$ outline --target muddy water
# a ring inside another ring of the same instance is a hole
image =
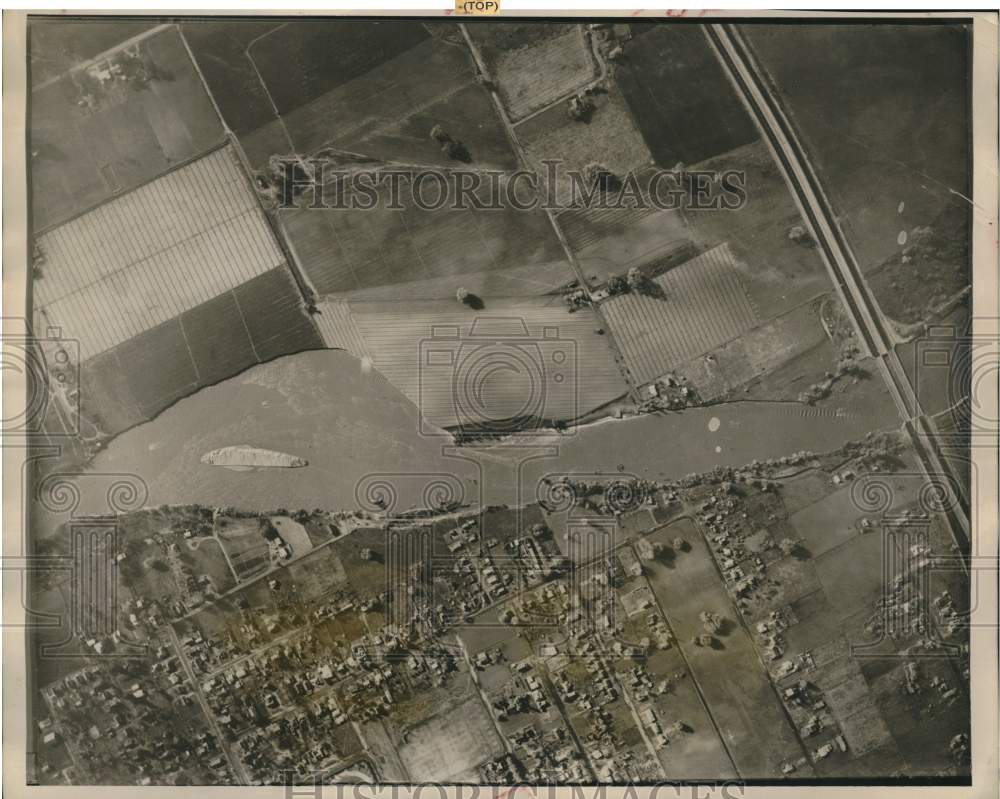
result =
[[[236,506],[261,511],[283,508],[376,509],[373,500],[379,496],[403,510],[445,496],[493,504],[532,501],[538,480],[548,474],[625,472],[650,479],[673,478],[723,465],[733,466],[803,450],[824,451],[865,435],[869,430],[896,426],[890,402],[867,402],[865,413],[810,409],[791,403],[739,403],[595,424],[568,434],[543,437],[528,447],[495,447],[487,451],[450,448],[446,439],[422,436],[415,407],[377,373],[363,371],[358,362],[343,352],[321,351],[291,356],[266,364],[179,402],[154,420],[121,435],[94,461],[90,474],[80,480],[82,512],[100,512],[106,508],[107,473],[138,475],[148,488],[146,504],[193,503]],[[239,444],[272,449],[305,458],[309,466],[292,469],[276,468],[237,472],[200,463],[201,456],[210,449]]]

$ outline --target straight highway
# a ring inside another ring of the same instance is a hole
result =
[[[965,482],[954,474],[935,446],[935,436],[920,406],[916,392],[899,359],[890,327],[881,313],[819,181],[815,170],[786,114],[766,81],[736,26],[727,24],[706,25],[704,30],[725,71],[760,130],[791,190],[793,197],[811,233],[845,308],[850,316],[866,354],[875,358],[902,420],[904,429],[910,438],[928,477],[945,476],[955,492],[957,501],[946,509],[956,541],[966,556],[969,550],[969,499]]]

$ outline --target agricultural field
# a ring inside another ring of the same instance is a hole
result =
[[[168,28],[141,39],[97,62],[36,86],[31,95],[28,128],[31,163],[33,229],[37,232],[50,229],[120,194],[127,192],[221,144],[224,139],[221,123],[175,28]]]
[[[670,270],[652,281],[663,291],[661,296],[645,296],[634,294],[611,298],[599,306],[623,354],[632,385],[640,386],[658,378],[698,355],[702,355],[748,331],[758,323],[757,315],[748,298],[728,247],[720,246]]]
[[[375,303],[351,303],[351,313],[376,369],[416,403],[427,425],[449,428],[476,420],[504,420],[516,417],[563,421],[576,418],[627,393],[607,340],[597,332],[601,324],[589,309],[570,314],[562,302],[555,299],[489,301],[482,312],[461,307],[456,301]],[[481,349],[483,336],[513,343]],[[500,360],[507,364],[501,373],[489,368],[480,374],[479,366],[496,365]],[[453,359],[449,367],[442,358]]]
[[[969,194],[969,141],[964,120],[968,118],[971,88],[967,80],[970,29],[962,24],[851,26],[773,26],[752,24],[741,26],[761,65],[768,71],[815,164],[846,235],[884,311],[901,324],[923,319],[931,308],[969,283],[968,238],[969,205],[959,199]],[[804,50],[814,55],[807,60],[799,56]],[[833,116],[826,111],[833,106],[839,110]]]
[[[266,571],[271,566],[270,547],[263,535],[261,520],[256,517],[230,519],[221,516],[216,522],[216,537],[223,547],[238,577],[242,581]]]
[[[789,237],[792,227],[804,225],[787,187],[770,153],[762,142],[756,142],[719,156],[699,165],[699,169],[719,171],[737,170],[745,173],[747,200],[741,208],[725,211],[686,211],[686,219],[690,237],[700,247],[712,247],[725,242],[729,246],[742,273],[753,304],[769,318],[781,315],[833,290],[833,284],[817,249],[809,242],[797,243]]]
[[[301,305],[300,294],[286,266],[280,266],[84,362],[81,367],[81,404],[84,414],[107,434],[115,434],[153,417],[181,397],[281,355],[324,347],[322,339]],[[155,371],[146,368],[151,361],[159,366]]]
[[[305,201],[296,208],[277,212],[284,233],[314,291],[321,296],[332,294],[360,299],[400,299],[405,296],[426,299],[453,297],[459,284],[487,296],[528,296],[552,291],[574,279],[547,217],[539,210],[526,211],[444,207],[438,210],[422,210],[412,201],[404,187],[402,210],[389,209],[388,189],[382,191],[379,205],[371,210],[347,209],[311,209]],[[427,195],[434,198],[436,189],[432,183]]]
[[[214,19],[208,17],[199,19],[185,19],[178,28],[187,43],[226,124],[238,136],[243,136],[277,119],[274,110],[258,77],[254,63],[247,54],[247,49],[253,42],[281,25],[281,21],[266,19]]]
[[[281,117],[239,137],[253,167],[263,168],[271,154],[334,152],[417,166],[444,166],[455,165],[428,134],[438,124],[465,147],[473,164],[481,167],[511,169],[517,165],[503,129],[486,89],[476,83],[473,63],[467,49],[441,35],[430,37],[420,23],[354,23],[360,30],[372,29],[340,49],[330,65],[312,66],[301,77],[301,89],[292,85],[284,74],[284,53],[270,49],[274,38],[303,35],[313,41],[316,34],[298,31],[312,24],[289,25],[257,41],[251,51],[255,61],[265,59],[260,81],[269,93],[277,92],[286,107]],[[368,40],[382,42],[377,48],[365,48]]]
[[[94,19],[39,16],[29,19],[28,30],[29,83],[34,88],[57,78],[79,63],[91,60],[133,38],[146,33],[159,22],[155,18],[141,19]]]
[[[512,120],[516,121],[580,89],[596,77],[596,64],[582,25],[536,23],[505,23],[485,25],[471,25],[467,27],[473,42],[479,46],[491,77],[497,85],[507,111]]]
[[[79,342],[81,360],[87,360],[282,264],[283,258],[232,151],[225,147],[40,236],[37,243],[44,259],[41,277],[36,279],[35,314]]]
[[[596,286],[634,266],[642,266],[662,258],[680,257],[692,248],[688,226],[681,211],[672,209],[638,208],[578,208],[564,210],[556,217],[588,282]]]
[[[284,116],[331,90],[363,74],[429,38],[430,34],[423,25],[402,21],[371,21],[345,19],[324,21],[313,20],[285,23],[258,37],[247,48],[248,55],[255,63],[280,115]]]
[[[532,167],[541,175],[546,175],[545,160],[558,160],[563,178],[557,185],[560,202],[568,202],[571,196],[566,171],[573,170],[583,172],[589,163],[603,164],[613,174],[620,176],[633,171],[638,173],[652,165],[653,158],[620,91],[613,86],[605,90],[595,91],[590,97],[595,108],[587,122],[575,120],[568,114],[566,105],[561,103],[550,107],[516,126],[515,133],[526,153]]]
[[[625,44],[625,58],[615,72],[615,78],[659,167],[670,169],[680,162],[690,167],[753,142],[758,138],[754,125],[724,74],[704,33],[699,26],[646,23],[634,23],[631,27],[634,38]]]
[[[758,326],[727,342],[713,351],[710,358],[696,357],[678,367],[676,373],[683,375],[697,387],[699,397],[704,401],[716,401],[726,397],[742,398],[765,397],[772,400],[783,399],[793,401],[839,359],[837,348],[825,333],[813,304],[807,304]]]

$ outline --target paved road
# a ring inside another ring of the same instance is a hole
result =
[[[956,490],[958,501],[947,512],[953,535],[963,552],[967,552],[969,543],[969,501],[965,481],[958,478],[937,451],[934,434],[921,408],[915,391],[894,349],[896,340],[875,300],[818,179],[814,168],[780,104],[768,85],[736,26],[719,24],[705,26],[704,30],[723,67],[758,126],[789,186],[794,199],[816,242],[820,253],[867,354],[875,359],[900,414],[904,429],[910,438],[928,478],[944,475]]]

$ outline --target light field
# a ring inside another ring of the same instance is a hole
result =
[[[693,357],[706,353],[746,332],[758,323],[757,316],[747,297],[728,246],[721,245],[655,278],[655,283],[665,292],[663,298],[630,294],[613,298],[601,304],[600,308],[613,332],[633,381],[637,385],[645,384],[671,371]]]
[[[50,325],[61,327],[63,335],[79,340],[83,361],[177,316],[281,264],[284,258],[231,151],[225,147],[41,236],[38,242],[45,256],[42,279],[35,281],[36,312]]]
[[[479,312],[461,307],[456,301],[377,303],[351,303],[350,313],[376,369],[415,402],[427,422],[442,428],[472,421],[478,412],[492,419],[505,419],[533,412],[546,419],[572,419],[623,395],[627,390],[606,339],[596,332],[601,322],[591,310],[570,314],[558,300],[489,301],[485,310]],[[352,332],[338,324],[333,340],[345,348],[354,340]],[[450,365],[428,361],[427,352],[454,353]]]
[[[511,118],[517,120],[579,89],[594,77],[594,62],[583,36],[582,26],[575,25],[559,35],[545,40],[539,44],[514,50],[502,58],[496,69],[496,79]]]

